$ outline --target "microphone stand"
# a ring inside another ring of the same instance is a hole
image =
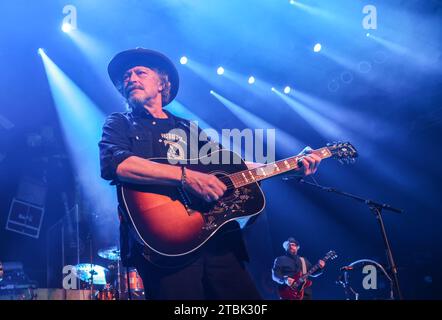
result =
[[[89,241],[89,247],[90,253],[89,251],[90,257],[90,265],[91,269],[89,273],[90,273],[90,300],[94,300],[94,275],[97,274],[94,269],[93,258],[93,251],[92,240],[92,236],[89,229],[89,232],[87,236],[87,240]]]
[[[283,177],[283,181],[294,180],[298,180],[299,183],[306,184],[317,188],[323,191],[336,194],[347,197],[366,204],[369,208],[369,209],[375,216],[378,222],[381,232],[385,248],[390,269],[392,273],[394,286],[399,300],[403,299],[399,284],[398,273],[397,267],[393,257],[392,251],[387,235],[385,227],[382,216],[382,209],[397,213],[404,213],[404,210],[393,207],[388,204],[384,204],[357,196],[356,195],[341,191],[334,188],[322,186],[316,183],[312,183],[305,180],[301,177],[294,175],[290,175],[292,176]]]

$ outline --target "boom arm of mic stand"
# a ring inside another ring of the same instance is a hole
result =
[[[302,178],[300,178],[298,182],[316,187],[322,190],[327,192],[331,192],[339,194],[353,199],[357,201],[362,202],[366,204],[370,207],[374,207],[376,208],[388,210],[397,213],[404,213],[404,209],[395,208],[388,204],[383,204],[367,199],[345,192],[337,190],[337,189],[330,187],[321,186],[321,185],[313,183],[307,181]]]

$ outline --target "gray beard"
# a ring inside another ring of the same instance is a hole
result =
[[[129,105],[133,108],[143,107],[146,101],[146,99],[136,98],[128,98],[127,101]]]

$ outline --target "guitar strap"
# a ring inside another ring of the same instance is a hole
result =
[[[306,264],[305,259],[304,257],[300,257],[302,268],[302,274],[306,274],[307,272],[307,268]]]

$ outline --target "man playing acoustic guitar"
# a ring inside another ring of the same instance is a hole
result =
[[[224,217],[213,215],[214,209],[203,215],[186,205],[186,198],[193,197],[209,206],[223,200],[223,196],[233,183],[225,177],[223,181],[215,175],[193,170],[191,166],[172,165],[168,162],[159,163],[151,159],[156,158],[175,160],[184,159],[188,146],[184,137],[178,136],[175,129],[188,133],[189,121],[178,117],[163,109],[168,104],[176,97],[179,85],[178,73],[173,63],[161,53],[146,49],[138,48],[119,53],[109,62],[108,73],[113,83],[126,100],[130,111],[110,114],[104,125],[100,146],[101,176],[116,185],[119,197],[121,258],[125,266],[135,266],[143,280],[147,299],[261,299],[258,292],[244,265],[248,258],[243,244],[241,230],[236,227],[237,222],[232,219],[221,223],[213,223],[214,219]],[[307,151],[300,161],[302,165],[297,166],[295,162],[285,162],[286,166],[307,175],[314,174],[322,158]],[[191,251],[193,259],[186,263],[165,267],[152,257],[158,253],[176,255]],[[204,236],[192,235],[190,228],[196,225],[195,230]],[[154,218],[162,222],[157,226],[147,222]],[[180,237],[189,240],[186,247],[178,241]],[[221,226],[221,231],[209,233],[216,226]],[[237,175],[235,182],[240,183],[241,175]],[[256,182],[253,187],[261,196]],[[189,228],[181,221],[189,221]],[[277,170],[284,170],[283,163]],[[150,200],[142,203],[141,198]],[[172,219],[175,214],[179,219]],[[202,227],[197,226],[201,221]]]

